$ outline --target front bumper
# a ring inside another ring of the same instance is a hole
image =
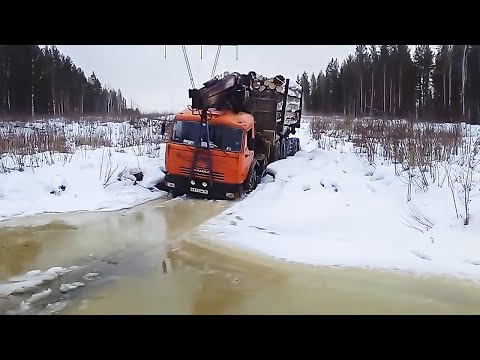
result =
[[[177,195],[181,195],[186,194],[187,196],[211,199],[228,200],[234,199],[240,197],[242,192],[242,184],[233,184],[213,182],[211,186],[208,179],[192,178],[194,185],[188,177],[181,175],[165,174],[164,183],[171,193]]]

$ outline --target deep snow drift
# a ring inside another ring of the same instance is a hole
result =
[[[449,275],[480,280],[480,217],[480,197],[475,197],[480,191],[478,183],[479,173],[475,171],[470,206],[470,225],[464,226],[462,217],[457,218],[450,186],[433,184],[425,191],[414,187],[411,201],[407,202],[407,186],[395,172],[394,166],[386,163],[373,166],[353,152],[351,144],[347,143],[331,150],[321,150],[310,137],[308,123],[303,123],[299,135],[303,149],[293,157],[269,165],[276,174],[275,182],[265,181],[249,196],[217,217],[204,224],[202,228],[216,233],[222,242],[251,249],[278,258],[315,265],[365,267]],[[461,216],[462,206],[455,192],[456,202]]]

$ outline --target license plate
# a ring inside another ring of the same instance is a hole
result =
[[[208,190],[207,190],[196,188],[191,187],[190,190],[192,192],[194,192],[204,194],[208,194]]]

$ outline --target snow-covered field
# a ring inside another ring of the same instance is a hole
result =
[[[0,221],[16,217],[47,213],[79,211],[117,210],[134,206],[167,195],[153,187],[164,177],[161,168],[164,163],[165,144],[159,139],[158,128],[151,126],[134,127],[127,123],[67,123],[60,121],[51,121],[47,123],[28,124],[21,127],[8,125],[0,126],[0,139],[6,140],[13,133],[12,140],[17,142],[14,150],[0,154]],[[138,168],[144,175],[142,180],[135,183],[135,178],[130,172],[138,172]],[[47,151],[36,152],[33,144]],[[23,138],[28,137],[23,145],[18,143]],[[38,135],[33,129],[44,130]],[[126,175],[118,179],[121,172]],[[8,141],[2,141],[6,148]],[[15,136],[20,131],[23,136]],[[62,149],[57,151],[51,149]]]
[[[360,155],[351,142],[325,134],[317,141],[312,140],[309,123],[305,122],[298,135],[301,139],[302,150],[293,157],[269,165],[276,174],[276,181],[266,181],[252,194],[219,216],[202,225],[203,229],[217,233],[220,241],[233,245],[247,248],[281,259],[315,265],[365,267],[429,274],[445,275],[480,280],[480,196],[480,165],[470,169],[459,154],[447,162],[432,164],[432,173],[421,173],[416,169],[405,170],[378,156],[370,163],[365,155]],[[471,186],[469,194],[469,224],[465,226],[465,193],[461,183]],[[480,131],[478,127],[471,127],[464,146],[474,142]],[[480,155],[473,157],[473,150],[470,165],[480,160]],[[410,174],[412,178],[410,199],[408,193]]]
[[[429,157],[445,159],[423,164],[423,172],[418,170],[422,158],[417,149],[402,150],[415,166],[408,168],[384,158],[386,153],[368,141],[363,144],[350,135],[342,137],[332,131],[326,131],[314,140],[308,118],[297,133],[303,149],[294,156],[274,163],[270,167],[276,174],[275,182],[266,177],[255,192],[201,227],[219,235],[217,239],[228,244],[244,247],[278,258],[316,265],[330,265],[394,269],[419,273],[444,274],[480,280],[480,197],[478,156],[473,150],[473,144],[480,132],[479,127],[470,127],[463,137],[462,144],[448,147],[457,140],[450,134],[450,140],[438,140]],[[0,219],[50,212],[113,210],[130,207],[167,194],[150,189],[163,177],[164,146],[148,126],[135,135],[127,124],[110,123],[85,131],[85,125],[69,125],[63,132],[72,144],[68,154],[49,152],[23,156],[8,154],[2,156],[0,167]],[[122,169],[140,168],[146,177],[135,186],[131,176],[116,180]],[[97,145],[104,140],[105,146],[92,150],[81,144],[94,138]],[[469,214],[469,223],[465,226],[466,208]],[[390,151],[398,156],[396,148]],[[20,165],[23,171],[16,170]]]

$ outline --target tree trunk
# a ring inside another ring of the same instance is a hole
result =
[[[389,98],[389,112],[391,115],[392,111],[392,79],[390,79],[390,83]]]
[[[56,104],[55,100],[54,83],[54,73],[52,70],[52,85],[51,89],[52,93],[52,108],[53,114],[55,117],[56,113]]]
[[[444,72],[443,75],[443,104],[445,110],[447,107],[447,102],[446,85],[446,72]]]
[[[462,92],[461,96],[462,100],[462,113],[464,119],[465,117],[465,93],[466,73],[466,61],[467,45],[464,45],[463,59],[462,62]]]
[[[452,91],[452,51],[453,50],[449,49],[449,98],[448,102],[449,114],[450,121],[452,118],[451,113],[451,109]]]
[[[368,91],[367,89],[367,94],[365,95],[363,100],[364,102],[363,106],[364,112],[365,115],[368,112],[366,111],[367,105],[367,99]]]
[[[395,86],[393,89],[393,115],[396,116],[397,104],[396,105],[397,99],[397,97],[395,93]]]
[[[363,76],[361,72],[360,77],[360,111],[363,115],[363,108],[362,110],[363,102]],[[359,70],[362,72],[362,69]]]
[[[400,114],[401,112],[401,85],[403,80],[402,77],[402,68],[400,65],[399,76],[398,94],[398,107]]]
[[[31,75],[31,112],[32,120],[35,115],[34,106],[34,62],[33,55],[32,53],[31,66],[32,70]]]
[[[384,64],[383,81],[384,85],[383,98],[383,111],[385,114],[386,110],[386,65]]]
[[[372,117],[373,113],[374,95],[374,70],[372,67],[371,89],[371,93],[370,106],[370,114]]]
[[[7,91],[6,92],[6,100],[8,111],[12,110],[11,109],[10,95],[9,78],[10,73],[9,68],[10,67],[6,66],[6,87]]]

